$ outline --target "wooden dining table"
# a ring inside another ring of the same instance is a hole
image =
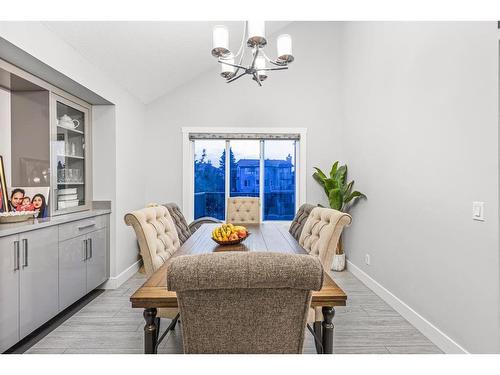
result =
[[[144,351],[148,354],[156,353],[159,330],[159,320],[156,316],[158,308],[178,308],[176,293],[167,289],[167,266],[172,259],[179,256],[226,251],[242,251],[277,252],[295,254],[308,254],[282,224],[272,223],[263,223],[255,225],[247,225],[250,235],[245,241],[237,245],[220,246],[211,239],[211,232],[218,225],[214,224],[204,224],[154,273],[147,280],[130,298],[131,303],[133,308],[144,308],[143,316],[145,320],[144,335]],[[335,312],[335,306],[346,306],[347,295],[333,280],[329,274],[325,271],[322,289],[318,291],[313,291],[311,303],[311,307],[321,307],[323,315],[323,321],[315,324],[314,330],[317,338],[316,347],[322,347],[322,353],[329,354],[333,353],[333,336],[334,330],[333,319]]]

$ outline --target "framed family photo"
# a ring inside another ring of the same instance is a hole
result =
[[[10,191],[10,198],[9,205],[11,211],[38,211],[38,215],[35,217],[42,218],[49,216],[49,197],[50,187],[45,187],[13,187]]]
[[[3,160],[2,156],[0,156],[0,212],[9,212],[8,194],[6,186],[6,180],[4,167]]]

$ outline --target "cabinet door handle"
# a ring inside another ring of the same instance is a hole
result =
[[[87,240],[83,240],[82,242],[83,246],[83,260],[81,261],[86,261],[87,259]]]
[[[24,238],[26,239],[22,239],[23,247],[23,268],[26,267],[28,267],[28,239]]]
[[[93,256],[93,249],[92,238],[91,238],[88,240],[90,244],[90,253],[89,258],[90,260]]]
[[[19,241],[14,241],[14,271],[16,271],[20,269],[20,254]]]
[[[79,230],[82,230],[86,228],[92,227],[96,225],[95,223],[91,223],[81,226],[78,227]]]

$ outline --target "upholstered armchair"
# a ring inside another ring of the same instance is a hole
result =
[[[174,257],[169,264],[167,272],[167,286],[169,290],[176,291],[180,312],[182,316],[182,333],[184,353],[302,353],[305,328],[312,294],[312,290],[320,290],[323,282],[323,268],[318,258],[306,255],[250,252],[235,252],[233,253],[216,253]]]
[[[298,210],[290,226],[289,231],[296,240],[299,241],[303,228],[311,212],[316,206],[310,204],[304,203],[306,204],[301,205]]]
[[[230,223],[237,224],[258,224],[260,221],[260,199],[252,197],[230,197],[227,202],[226,213],[226,221]]]
[[[173,203],[168,203],[163,205],[168,209],[171,216],[177,231],[181,245],[185,243],[187,240],[202,224],[211,223],[221,223],[221,221],[215,218],[209,217],[204,217],[197,219],[188,225],[186,220],[182,212],[177,204]]]
[[[299,239],[299,244],[311,255],[317,256],[320,261],[326,273],[331,270],[333,259],[343,228],[351,223],[352,219],[350,215],[333,209],[320,207],[314,207],[311,211],[305,223]],[[314,331],[318,337],[321,330],[321,322],[324,318],[320,306],[315,309],[310,311],[308,322],[314,324]]]
[[[180,247],[180,241],[173,221],[166,207],[162,206],[154,206],[127,213],[124,218],[126,224],[134,229],[138,243],[145,271],[148,277],[160,268]],[[166,332],[174,329],[178,318],[178,309],[172,308],[160,308],[157,313],[159,325],[159,318],[164,318],[173,319]]]

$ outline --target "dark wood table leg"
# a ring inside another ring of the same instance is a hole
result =
[[[144,329],[144,354],[156,354],[156,345],[158,337],[158,323],[156,318],[157,310],[156,308],[146,308],[143,313],[143,316],[146,322]]]
[[[334,329],[333,320],[335,313],[334,307],[323,306],[322,309],[323,318],[322,327],[322,336],[323,354],[333,354],[333,337]]]

